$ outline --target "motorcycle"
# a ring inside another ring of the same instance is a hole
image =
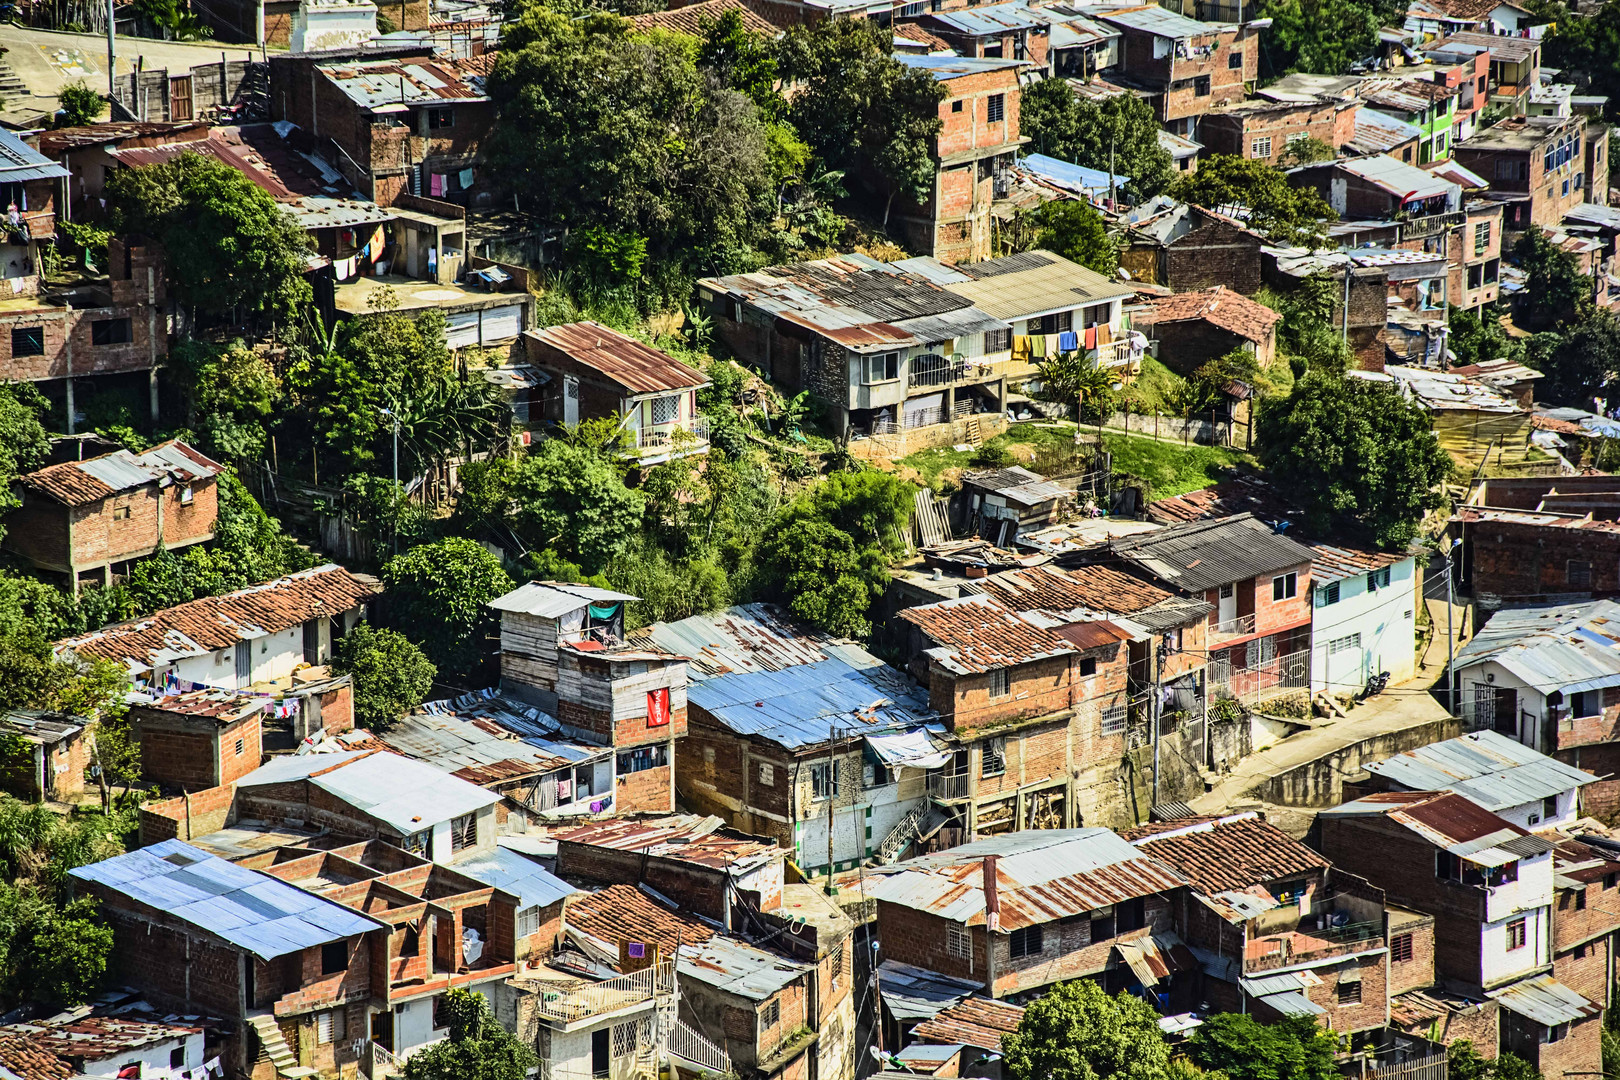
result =
[[[1387,670],[1369,677],[1362,695],[1363,700],[1376,696],[1382,692],[1387,686],[1391,676]]]

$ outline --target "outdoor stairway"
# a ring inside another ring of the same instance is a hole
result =
[[[910,839],[918,834],[918,830],[924,814],[924,807],[920,805],[912,808],[884,838],[873,857],[874,861],[877,865],[888,865],[893,863]]]
[[[260,1013],[247,1017],[258,1037],[262,1056],[268,1059],[274,1067],[278,1077],[295,1078],[312,1077],[318,1075],[316,1070],[299,1066],[279,1027],[270,1013]]]

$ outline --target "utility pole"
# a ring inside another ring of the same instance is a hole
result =
[[[1456,538],[1446,552],[1447,609],[1448,659],[1446,674],[1447,687],[1446,696],[1449,711],[1456,714],[1456,693],[1454,675],[1455,637],[1453,631],[1453,585],[1454,553],[1461,543],[1461,538]]]
[[[828,862],[825,892],[829,897],[835,894],[835,887],[833,882],[834,868],[834,807],[837,789],[836,736],[836,724],[829,724],[829,739],[827,789],[827,846]]]
[[[1112,213],[1117,207],[1117,199],[1115,177],[1115,138],[1111,133],[1110,140],[1109,167],[1109,208]]]
[[[1158,805],[1160,800],[1160,756],[1162,696],[1161,684],[1164,661],[1168,651],[1165,641],[1161,638],[1156,647],[1154,656],[1149,661],[1154,664],[1153,675],[1152,697],[1150,703],[1150,714],[1152,721],[1153,765],[1152,799],[1150,805],[1150,815],[1153,807]]]
[[[116,77],[115,54],[115,25],[114,0],[107,0],[107,60],[109,96],[110,101],[115,98],[115,81]]]

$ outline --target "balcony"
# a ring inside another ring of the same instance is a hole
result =
[[[1216,622],[1210,630],[1210,640],[1216,640],[1249,636],[1256,632],[1255,614],[1250,613],[1229,619]]]
[[[1244,972],[1260,972],[1333,957],[1352,954],[1381,946],[1383,939],[1383,922],[1354,922],[1306,930],[1294,929],[1252,939],[1245,944]]]
[[[1401,240],[1410,240],[1431,237],[1466,223],[1466,215],[1460,212],[1448,212],[1414,217],[1401,222]]]
[[[972,361],[958,356],[948,358],[936,355],[912,357],[908,379],[909,388],[939,388],[988,381],[1002,376],[1006,366],[1006,361],[985,363]]]
[[[965,800],[971,796],[971,775],[967,773],[947,774],[940,772],[929,772],[927,780],[927,789],[930,796],[943,801]]]
[[[653,967],[597,983],[589,983],[564,990],[544,991],[537,995],[536,1011],[541,1019],[561,1028],[569,1028],[605,1014],[616,1013],[675,992],[675,966],[673,961],[664,961]]]
[[[699,416],[692,419],[636,429],[636,454],[642,458],[651,457],[684,456],[690,454],[707,452],[709,444],[710,428],[707,418]]]

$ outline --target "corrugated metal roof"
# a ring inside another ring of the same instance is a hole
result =
[[[1339,160],[1334,164],[1335,168],[1364,180],[1401,199],[1402,203],[1430,198],[1440,195],[1450,196],[1448,205],[1454,208],[1461,198],[1460,186],[1441,177],[1383,154],[1361,158]],[[1417,106],[1420,110],[1428,107],[1426,102]]]
[[[31,709],[14,709],[0,712],[0,732],[34,744],[51,745],[78,734],[83,731],[88,721],[70,714]]]
[[[964,1044],[995,1051],[1000,1051],[1002,1036],[1017,1030],[1024,1012],[1022,1007],[1008,1002],[971,995],[958,1003],[941,1010],[912,1030],[911,1036],[918,1041],[945,1044]],[[887,978],[886,972],[880,972],[880,979]]]
[[[1456,656],[1456,666],[1460,669],[1491,661],[1502,665],[1528,685],[1547,693],[1557,689],[1566,694],[1620,685],[1620,623],[1620,604],[1607,599],[1583,603],[1537,608],[1505,609],[1496,612]]]
[[[1480,865],[1495,866],[1520,858],[1529,858],[1554,851],[1554,845],[1501,818],[1461,795],[1446,791],[1383,792],[1322,810],[1321,814],[1346,817],[1384,816],[1405,827],[1431,844]]]
[[[973,277],[972,281],[947,283],[944,287],[995,318],[1006,320],[1020,319],[1094,304],[1135,294],[1133,290],[1049,251],[1040,250],[964,266],[960,269]]]
[[[954,674],[979,673],[1080,652],[1079,648],[1054,632],[1007,608],[998,598],[982,594],[971,595],[903,609],[898,617],[915,626],[935,644],[923,650],[924,655]]]
[[[397,752],[426,762],[465,781],[483,786],[517,780],[543,773],[552,772],[602,755],[602,749],[523,737],[501,724],[491,714],[500,712],[504,701],[481,699],[459,709],[446,702],[435,702],[441,709],[407,715],[377,738]],[[539,723],[557,723],[548,716],[536,710]]]
[[[1187,592],[1201,592],[1226,584],[1313,562],[1312,550],[1277,532],[1248,513],[1211,521],[1191,522],[1132,537],[1111,539],[1108,551],[1174,587]]]
[[[685,862],[712,870],[734,870],[744,873],[786,858],[787,851],[770,840],[728,828],[722,819],[713,816],[683,815],[667,815],[649,818],[603,820],[553,832],[551,837],[559,842],[643,853],[650,856]]]
[[[586,607],[593,603],[632,601],[639,597],[586,585],[551,581],[531,581],[487,603],[489,607],[498,611],[511,611],[543,618],[554,618]]]
[[[224,467],[182,442],[169,440],[138,454],[122,450],[84,460],[61,462],[18,477],[21,483],[70,506],[87,505],[110,495],[152,484],[165,487],[175,484],[187,484],[216,476]]]
[[[895,54],[894,59],[905,66],[925,70],[938,81],[946,81],[962,77],[994,71],[1032,66],[1029,61],[1013,59],[981,58],[945,56]]]
[[[1283,1015],[1315,1017],[1326,1013],[1326,1009],[1309,1000],[1302,991],[1292,991],[1283,993],[1268,995],[1261,998],[1264,1003]]]
[[[883,960],[878,970],[878,982],[883,1003],[895,1019],[901,1022],[933,1018],[962,1003],[981,988],[980,984],[890,960]]]
[[[1542,975],[1520,981],[1500,990],[1488,992],[1487,996],[1499,1002],[1504,1008],[1544,1026],[1550,1027],[1600,1016],[1603,1009],[1549,975]]]
[[[1357,112],[1352,141],[1346,145],[1354,152],[1365,154],[1384,153],[1407,142],[1419,139],[1423,136],[1422,129],[1387,113],[1380,112],[1375,109],[1362,109]]]
[[[1331,866],[1325,858],[1252,812],[1212,819],[1166,822],[1136,830],[1123,830],[1122,835],[1137,847],[1176,868],[1202,893],[1215,894],[1324,872]]]
[[[537,862],[517,852],[499,846],[489,853],[456,862],[455,870],[494,887],[518,895],[521,909],[552,905],[578,892],[573,886],[548,871]]]
[[[765,1001],[785,987],[815,970],[813,965],[789,959],[734,938],[717,935],[702,943],[682,945],[677,954],[677,972],[682,979],[692,979],[753,1001]]]
[[[631,634],[632,641],[651,641],[663,649],[689,657],[687,700],[739,734],[756,735],[793,750],[827,742],[832,723],[864,733],[914,725],[931,714],[925,694],[902,673],[884,664],[851,640],[834,638],[794,623],[781,612],[762,603],[731,608],[722,613],[649,626]]]
[[[303,779],[406,837],[457,817],[498,803],[501,797],[428,764],[387,751],[372,750],[300,755],[273,760],[236,781],[239,787],[252,787]]]
[[[1000,35],[1012,31],[1042,26],[1053,20],[1056,13],[1034,9],[1023,0],[1012,1],[971,9],[931,12],[928,17],[933,22],[944,26],[960,34],[970,36]]]
[[[966,925],[985,924],[984,857],[997,855],[996,873],[1002,932],[1044,923],[1131,899],[1169,891],[1190,884],[1179,872],[1144,853],[1103,827],[1060,830],[1037,830],[996,836],[872,872],[879,879],[867,889],[877,900],[923,911]]]
[[[525,332],[525,336],[547,344],[581,365],[593,369],[632,394],[641,394],[690,389],[710,385],[708,377],[671,356],[636,339],[590,320]],[[531,354],[530,359],[543,366],[544,358]]]
[[[1492,813],[1576,789],[1597,780],[1596,776],[1547,756],[1494,731],[1480,731],[1415,749],[1364,767],[1410,790],[1449,790],[1466,797]]]
[[[363,60],[317,66],[316,70],[356,104],[368,110],[396,104],[448,103],[486,101],[483,77],[472,70],[459,70],[453,61],[420,59],[416,60],[367,61]]]
[[[382,923],[359,912],[296,887],[267,874],[231,863],[177,840],[169,840],[70,871],[71,876],[100,886],[177,918],[267,960],[385,927]]]
[[[1236,27],[1232,25],[1202,22],[1157,6],[1150,6],[1126,11],[1099,11],[1095,17],[1103,22],[1149,33],[1162,37],[1181,39],[1204,36],[1233,31]]]
[[[20,183],[34,180],[64,178],[70,175],[67,169],[47,158],[9,130],[0,129],[0,183]]]

